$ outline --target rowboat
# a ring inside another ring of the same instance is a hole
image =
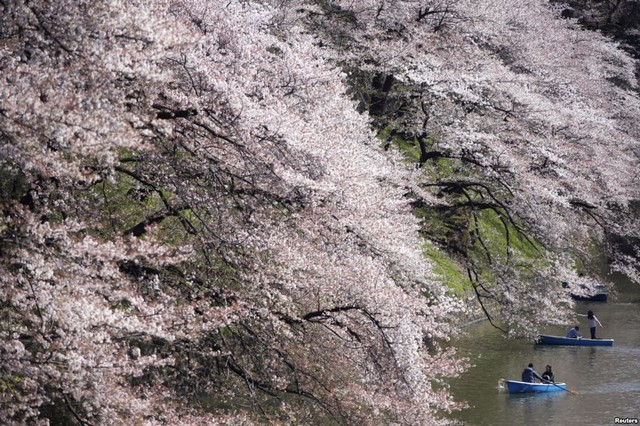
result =
[[[607,302],[607,294],[604,290],[604,285],[597,285],[595,288],[595,293],[590,295],[583,295],[571,293],[572,299],[580,301],[601,302]]]
[[[565,391],[569,392],[565,383],[533,383],[511,380],[505,380],[509,393],[527,393],[550,392]]]
[[[543,345],[557,345],[580,346],[613,346],[614,339],[597,339],[575,338],[571,338],[559,336],[540,335],[536,341],[536,344]]]
[[[604,285],[598,284],[589,294],[585,294],[587,287],[584,285],[579,285],[580,292],[575,293],[570,290],[570,295],[572,299],[580,301],[599,302],[606,302],[608,298]],[[563,288],[570,289],[570,284],[566,282],[562,283]]]

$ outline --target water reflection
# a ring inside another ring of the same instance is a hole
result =
[[[505,402],[506,410],[514,416],[518,418],[525,419],[525,424],[527,424],[526,420],[532,421],[534,419],[539,418],[544,416],[548,425],[550,418],[546,415],[555,411],[554,406],[561,403],[569,394],[566,392],[551,392],[553,393],[535,394],[518,394],[508,395]]]

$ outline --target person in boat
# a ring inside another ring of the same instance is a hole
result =
[[[536,372],[533,367],[533,363],[529,363],[527,368],[524,369],[522,373],[521,381],[524,382],[531,383],[535,383],[535,379],[537,379],[542,382],[548,382]]]
[[[569,338],[581,338],[582,336],[579,332],[579,327],[577,324],[576,326],[572,328],[567,332],[566,337]]]
[[[552,382],[556,381],[554,379],[554,373],[552,372],[552,368],[550,365],[546,365],[545,370],[546,371],[542,374],[542,378],[548,382],[554,383]]]
[[[593,311],[589,310],[586,315],[582,314],[576,314],[579,316],[586,316],[588,320],[590,330],[591,338],[592,339],[596,339],[596,333],[597,325],[603,326],[594,314]]]

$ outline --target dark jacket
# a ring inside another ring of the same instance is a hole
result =
[[[542,377],[532,368],[528,367],[523,370],[522,375],[522,382],[535,383],[535,379],[533,378],[536,378],[541,381],[544,381]]]

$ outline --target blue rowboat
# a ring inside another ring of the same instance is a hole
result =
[[[543,345],[557,345],[580,346],[613,346],[614,339],[599,339],[577,338],[571,338],[559,336],[541,335],[537,338],[536,344]]]
[[[600,302],[606,302],[607,300],[607,294],[605,293],[597,293],[597,294],[589,296],[583,296],[579,295],[571,294],[571,297],[575,300],[579,301]]]
[[[581,301],[598,302],[606,302],[608,298],[607,294],[605,290],[605,286],[601,284],[595,286],[594,291],[590,294],[587,295],[570,292],[570,296],[575,300]],[[570,289],[570,284],[566,282],[562,283],[563,288]],[[584,285],[579,285],[580,288],[583,292],[588,288]]]
[[[509,393],[527,393],[550,392],[565,391],[570,392],[567,388],[565,383],[531,383],[519,381],[511,380],[505,380]]]
[[[595,293],[588,295],[582,295],[571,293],[571,297],[575,300],[583,301],[602,302],[607,302],[607,295],[604,285],[595,285]]]

